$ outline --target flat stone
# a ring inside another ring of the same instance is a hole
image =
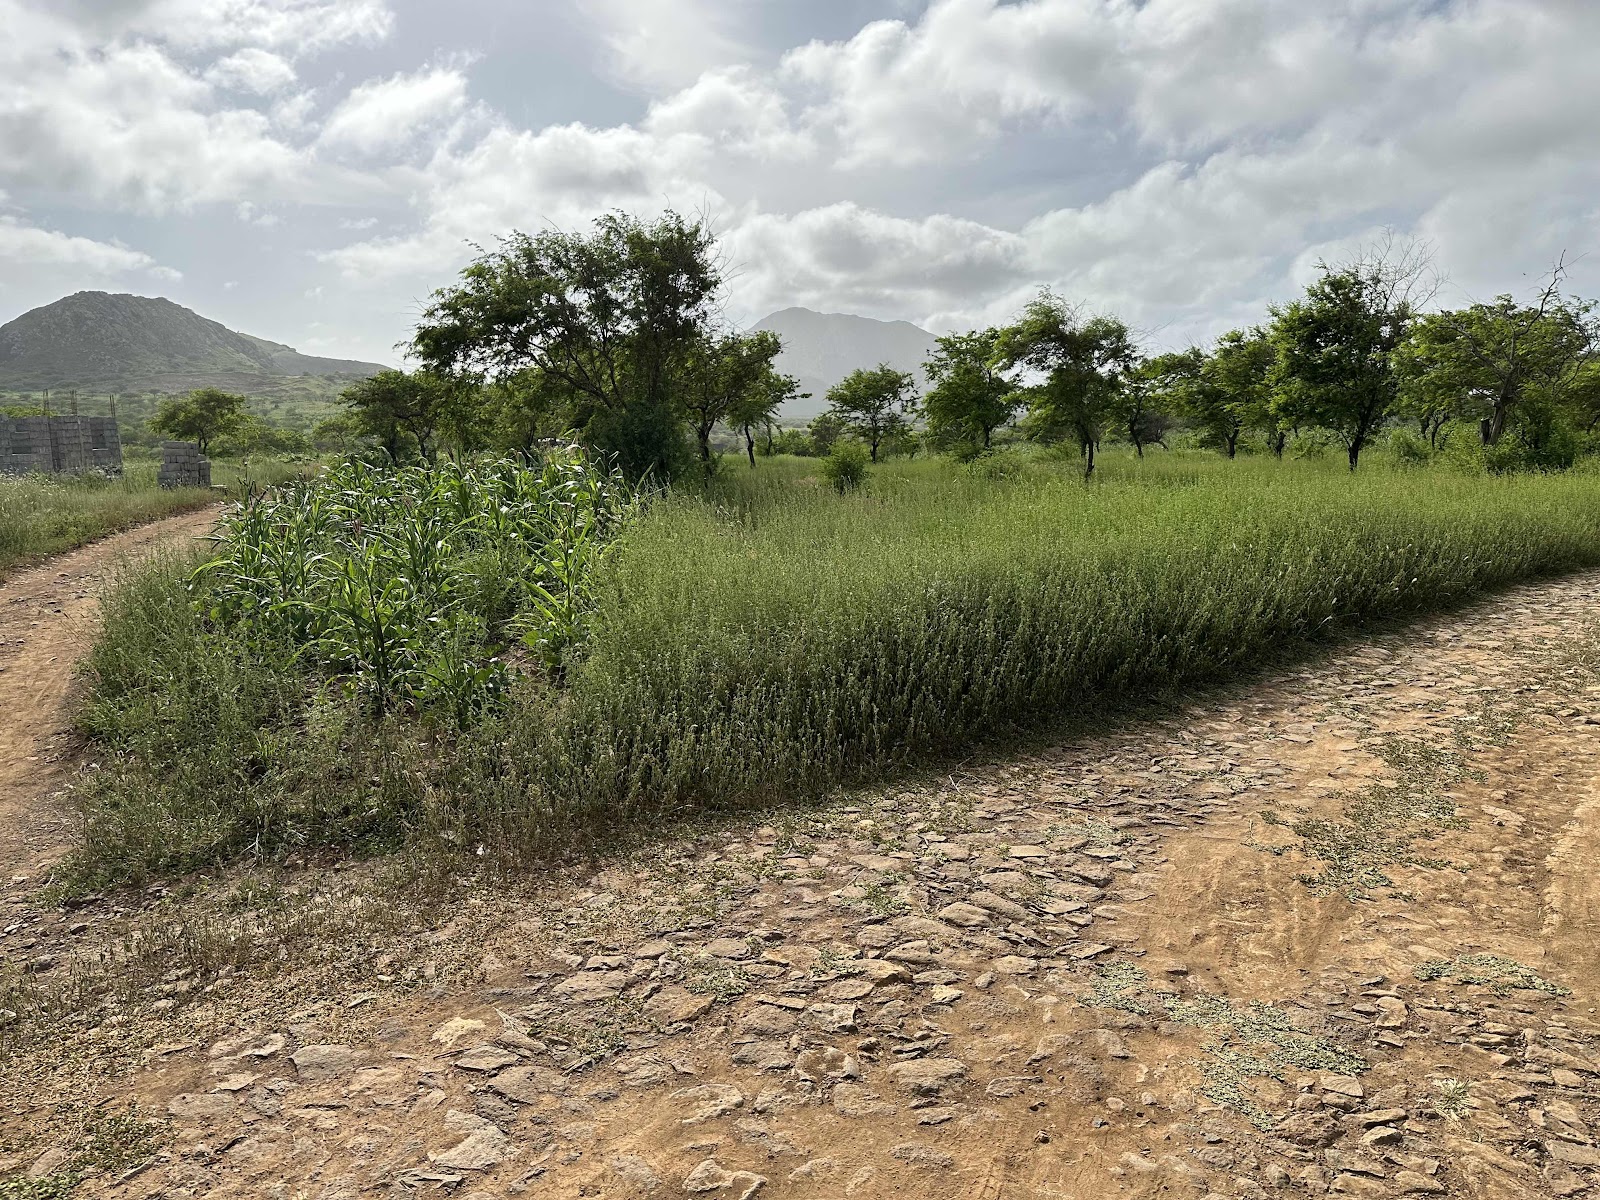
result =
[[[973,928],[989,925],[992,921],[991,914],[978,906],[964,902],[957,902],[940,909],[936,915],[942,921],[965,928]]]
[[[966,1063],[950,1058],[927,1058],[895,1063],[888,1067],[886,1073],[892,1082],[901,1089],[916,1095],[937,1095],[943,1088],[956,1083],[965,1078],[967,1072]]]
[[[819,1083],[829,1079],[852,1078],[859,1074],[859,1069],[854,1059],[843,1051],[834,1047],[821,1047],[803,1050],[796,1056],[794,1071],[801,1078],[814,1083]]]
[[[1068,950],[1068,956],[1076,960],[1083,961],[1093,958],[1112,949],[1110,945],[1099,943],[1087,943]]]
[[[552,989],[552,995],[582,1003],[598,1003],[616,998],[632,979],[628,972],[617,970],[582,971],[564,980]]]
[[[1051,851],[1044,847],[1033,845],[1019,845],[1010,847],[1009,856],[1013,859],[1026,860],[1047,858],[1051,856]]]
[[[1558,1161],[1572,1166],[1592,1168],[1600,1167],[1600,1151],[1591,1146],[1584,1146],[1557,1139],[1551,1139],[1544,1142],[1545,1148],[1550,1157]]]
[[[500,1047],[490,1044],[473,1047],[456,1058],[454,1065],[461,1069],[478,1072],[493,1072],[514,1065],[520,1061],[519,1057]]]
[[[1037,971],[1039,964],[1036,959],[1012,955],[1007,955],[995,960],[990,964],[993,970],[999,974],[1015,976],[1030,975]]]
[[[660,1187],[662,1182],[659,1176],[647,1160],[637,1154],[619,1154],[611,1157],[606,1163],[609,1168],[620,1180],[646,1191],[653,1191]]]
[[[167,1112],[177,1121],[187,1123],[198,1123],[229,1116],[235,1110],[235,1101],[232,1095],[220,1093],[185,1093],[172,1097],[167,1106]]]
[[[721,1166],[715,1159],[705,1159],[684,1180],[684,1190],[694,1195],[725,1190],[733,1200],[747,1200],[763,1187],[767,1181],[766,1177],[745,1171],[729,1171]]]
[[[718,938],[705,945],[703,952],[711,956],[731,960],[741,960],[751,958],[752,951],[748,942],[742,939],[728,938]]]
[[[801,1021],[808,1027],[826,1032],[854,1032],[857,1027],[857,1005],[845,1003],[838,1004],[823,1003],[813,1005],[806,1009]]]
[[[1436,1179],[1411,1170],[1403,1170],[1398,1172],[1392,1181],[1392,1185],[1400,1194],[1420,1194],[1441,1195],[1446,1194],[1448,1189]]]
[[[682,1089],[669,1093],[669,1098],[689,1101],[695,1107],[690,1116],[682,1119],[682,1123],[688,1125],[698,1124],[724,1116],[744,1106],[745,1096],[739,1089],[730,1085],[711,1083]]]
[[[894,1106],[883,1102],[875,1096],[862,1084],[841,1081],[832,1088],[830,1099],[833,1108],[843,1116],[855,1118],[873,1116],[890,1115],[897,1111]]]
[[[1361,1083],[1354,1076],[1330,1075],[1321,1076],[1320,1085],[1323,1091],[1337,1095],[1359,1100],[1364,1098],[1365,1092]]]
[[[313,1081],[334,1078],[346,1074],[362,1062],[365,1056],[350,1047],[342,1045],[314,1045],[301,1048],[290,1055],[300,1080]]]
[[[569,1089],[568,1081],[562,1074],[549,1068],[537,1065],[523,1065],[501,1072],[489,1081],[489,1088],[505,1098],[521,1104],[535,1105],[550,1097],[565,1095]]]
[[[679,985],[669,985],[662,988],[648,999],[642,1007],[644,1015],[658,1024],[665,1026],[694,1021],[707,1013],[714,1006],[714,996],[693,994]]]
[[[962,989],[951,986],[934,986],[929,995],[929,1004],[954,1004],[966,995]]]
[[[914,1143],[907,1143],[895,1146],[890,1152],[892,1158],[914,1167],[930,1170],[947,1170],[954,1165],[954,1158],[949,1154],[932,1147]]]
[[[262,1034],[229,1039],[220,1041],[209,1048],[208,1053],[209,1058],[247,1057],[261,1059],[269,1058],[281,1052],[286,1047],[286,1038],[280,1034]]]
[[[465,1171],[487,1171],[506,1159],[511,1153],[511,1144],[503,1131],[493,1124],[469,1114],[452,1111],[447,1116],[447,1122],[459,1128],[467,1128],[471,1130],[463,1140],[446,1150],[429,1155],[430,1161],[451,1169]]]

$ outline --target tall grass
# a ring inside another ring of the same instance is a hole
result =
[[[0,577],[28,561],[77,547],[102,536],[158,518],[202,507],[212,496],[203,489],[162,490],[156,486],[154,465],[132,464],[124,476],[115,480],[97,476],[55,478],[39,475],[0,478]]]
[[[691,810],[786,802],[1093,709],[1108,699],[1184,687],[1373,617],[1429,610],[1510,581],[1600,564],[1600,481],[1578,476],[1487,478],[1428,471],[1347,473],[1324,465],[1169,455],[1107,462],[1087,486],[1069,464],[891,464],[872,471],[865,491],[838,495],[813,462],[779,461],[731,474],[712,494],[664,496],[631,528],[596,580],[587,651],[556,688],[525,680],[503,710],[448,738],[402,721],[304,702],[227,638],[207,633],[188,607],[175,569],[135,578],[113,606],[95,664],[91,723],[116,753],[86,792],[85,878],[122,878],[252,851],[381,842],[427,830],[455,842],[540,851],[621,823],[636,827]],[[162,742],[126,718],[137,711],[176,713]],[[139,677],[116,664],[123,652],[157,664]]]

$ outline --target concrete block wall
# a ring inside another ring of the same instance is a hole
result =
[[[119,474],[123,467],[121,447],[115,419],[72,416],[0,418],[0,474],[22,475],[35,472],[49,474],[74,474],[96,469]]]
[[[159,485],[166,488],[187,487],[209,487],[211,482],[210,461],[200,455],[198,444],[193,442],[163,441],[162,446],[162,461],[158,476]]]

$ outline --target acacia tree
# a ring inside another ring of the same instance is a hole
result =
[[[963,442],[990,449],[993,432],[1014,418],[1022,399],[1014,384],[996,365],[996,349],[1000,331],[992,328],[940,337],[924,368],[931,385],[921,404],[928,428],[936,443]]]
[[[735,412],[761,388],[782,346],[781,340],[775,332],[762,331],[750,334],[731,334],[704,337],[688,352],[681,376],[680,399],[696,438],[698,455],[703,467],[709,472],[713,461],[710,439],[716,425],[733,419]]]
[[[1096,451],[1138,357],[1128,327],[1115,317],[1087,315],[1046,289],[1027,307],[1016,323],[1001,331],[995,351],[1003,369],[1025,368],[1043,380],[1030,391],[1030,418],[1035,436],[1047,439],[1073,436],[1086,456],[1086,477],[1093,474]]]
[[[766,453],[771,455],[774,429],[779,413],[784,406],[797,400],[810,398],[810,394],[800,391],[801,384],[796,378],[780,373],[769,363],[755,382],[732,406],[727,421],[744,436],[749,463],[752,468],[756,466],[755,431],[758,427],[766,431]]]
[[[196,442],[202,455],[208,454],[212,442],[242,427],[245,419],[247,402],[246,397],[213,388],[202,388],[181,397],[175,397],[162,402],[149,422],[150,429],[170,439]]]
[[[1243,331],[1236,330],[1223,334],[1205,364],[1204,373],[1211,388],[1226,406],[1234,433],[1228,444],[1228,457],[1234,457],[1242,429],[1254,427],[1267,435],[1275,453],[1281,457],[1286,436],[1286,428],[1273,409],[1273,374],[1277,357],[1276,349],[1268,333],[1258,327]]]
[[[828,391],[829,411],[849,430],[868,444],[871,461],[877,462],[881,444],[904,431],[908,424],[908,413],[915,402],[915,381],[911,375],[896,370],[884,363],[875,368],[856,370]]]
[[[568,424],[598,448],[615,453],[622,468],[637,478],[652,472],[668,476],[681,467],[685,450],[679,386],[692,355],[704,338],[723,277],[714,258],[714,238],[706,226],[670,212],[650,225],[622,212],[598,217],[589,235],[549,230],[531,236],[516,231],[466,267],[457,285],[435,292],[411,343],[411,351],[425,366],[444,373],[470,373],[489,379],[533,368],[563,388]]]
[[[1459,310],[1440,312],[1419,321],[1407,346],[1413,393],[1437,420],[1442,409],[1456,416],[1462,404],[1475,403],[1482,414],[1479,433],[1484,444],[1496,446],[1519,409],[1531,398],[1557,403],[1564,386],[1596,351],[1596,331],[1591,316],[1593,304],[1562,296],[1561,287],[1566,269],[1563,261],[1552,270],[1531,304],[1520,305],[1509,294]]]
[[[341,399],[357,420],[360,430],[376,438],[393,461],[402,460],[412,444],[425,461],[431,462],[436,458],[440,431],[458,419],[453,411],[459,400],[461,384],[431,371],[406,372],[387,370],[350,386],[341,393]]]
[[[1397,352],[1408,336],[1419,305],[1426,301],[1429,265],[1425,252],[1415,244],[1396,248],[1392,242],[1339,269],[1320,263],[1321,277],[1310,285],[1304,298],[1274,309],[1271,337],[1278,354],[1273,374],[1274,390],[1316,422],[1333,431],[1346,445],[1350,470],[1356,470],[1362,450],[1396,408],[1402,380]]]

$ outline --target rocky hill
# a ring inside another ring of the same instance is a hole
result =
[[[777,332],[784,340],[784,350],[777,363],[778,369],[800,379],[811,398],[785,409],[783,415],[792,420],[808,419],[826,408],[826,391],[856,369],[886,364],[916,374],[920,388],[924,381],[920,366],[934,348],[934,334],[906,321],[886,322],[853,315],[822,313],[797,307],[774,313],[757,324],[756,329]]]
[[[289,378],[337,379],[367,377],[384,368],[380,364],[304,356],[289,346],[239,333],[166,299],[99,292],[81,292],[25,313],[0,328],[0,392],[32,392],[44,389],[127,393],[152,392],[177,393],[208,385],[251,394],[278,392]]]

